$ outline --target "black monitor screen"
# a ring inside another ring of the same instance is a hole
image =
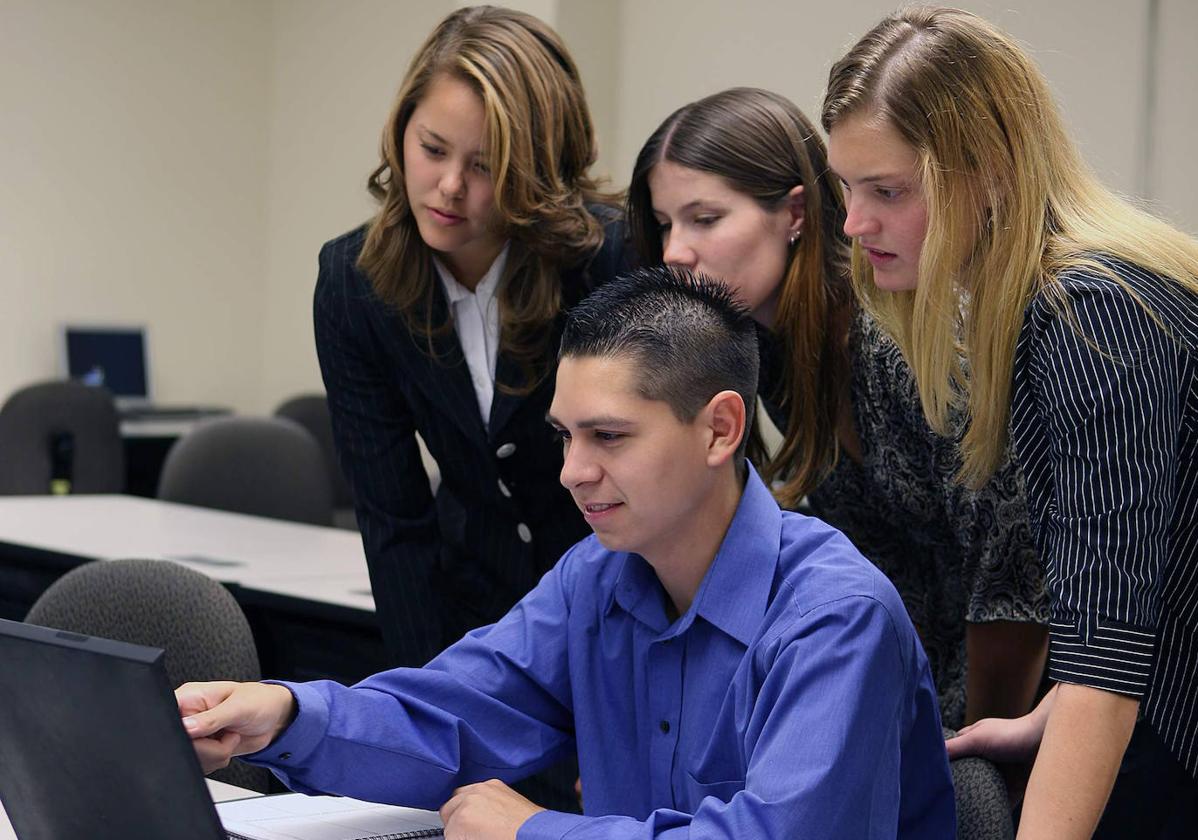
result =
[[[91,329],[67,328],[65,335],[68,376],[90,385],[107,387],[116,397],[147,397],[147,387],[143,332],[139,329]]]

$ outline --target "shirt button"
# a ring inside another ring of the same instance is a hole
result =
[[[512,455],[516,450],[516,444],[509,442],[501,445],[496,451],[497,458],[506,458]]]
[[[659,728],[663,734],[669,734],[670,730],[670,723],[666,720],[662,720],[659,724]]]
[[[279,759],[284,761],[289,760],[292,756],[292,752],[284,752],[279,755]]]
[[[525,543],[530,543],[532,539],[532,533],[530,528],[524,523],[519,523],[517,527],[517,533],[521,541]]]
[[[511,498],[512,495],[511,492],[502,479],[498,479],[498,488],[501,494],[506,498]]]

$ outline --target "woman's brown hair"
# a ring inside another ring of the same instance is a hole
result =
[[[793,506],[824,479],[838,458],[836,424],[847,371],[847,354],[843,334],[852,302],[849,280],[849,245],[843,234],[844,208],[839,184],[828,176],[825,146],[814,127],[794,104],[778,94],[754,88],[732,88],[689,104],[672,113],[647,140],[638,155],[628,192],[627,212],[631,238],[642,261],[659,262],[663,257],[660,227],[654,216],[648,175],[663,160],[717,176],[770,211],[782,206],[794,186],[804,186],[805,218],[801,235],[791,249],[773,329],[783,348],[783,375],[775,398],[788,417],[781,448],[761,469],[766,482],[782,481],[774,491],[784,505]],[[759,464],[764,454],[758,444],[749,453]]]
[[[577,68],[558,35],[532,15],[498,7],[480,6],[458,9],[441,22],[413,58],[382,134],[381,162],[369,178],[368,188],[381,207],[370,223],[357,265],[370,279],[377,294],[402,313],[414,334],[426,336],[432,354],[432,336],[449,323],[433,324],[434,276],[430,250],[420,237],[405,190],[403,171],[403,137],[410,117],[434,79],[446,75],[465,82],[479,95],[485,114],[484,156],[495,183],[495,210],[503,236],[511,243],[505,276],[498,293],[501,346],[525,371],[525,390],[546,374],[553,356],[546,344],[553,332],[549,327],[561,309],[560,268],[582,263],[603,244],[603,226],[586,207],[593,202],[611,203],[588,174],[596,158],[593,128]]]

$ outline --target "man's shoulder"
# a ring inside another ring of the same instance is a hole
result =
[[[800,618],[822,608],[861,608],[863,599],[874,602],[904,624],[910,623],[900,596],[888,578],[856,548],[843,533],[817,518],[789,511],[783,511],[778,568],[779,585],[776,598],[782,606]]]

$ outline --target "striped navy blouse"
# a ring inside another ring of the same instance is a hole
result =
[[[1049,667],[1053,681],[1081,684],[1142,698],[1141,712],[1189,773],[1198,774],[1198,297],[1127,263],[1108,262],[1128,288],[1096,272],[1072,271],[1061,276],[1064,306],[1041,294],[1029,306],[1015,355],[1011,425],[1012,449],[1024,469],[1033,529],[1046,566],[1052,606]],[[1153,311],[1155,318],[1136,302],[1136,296]]]

